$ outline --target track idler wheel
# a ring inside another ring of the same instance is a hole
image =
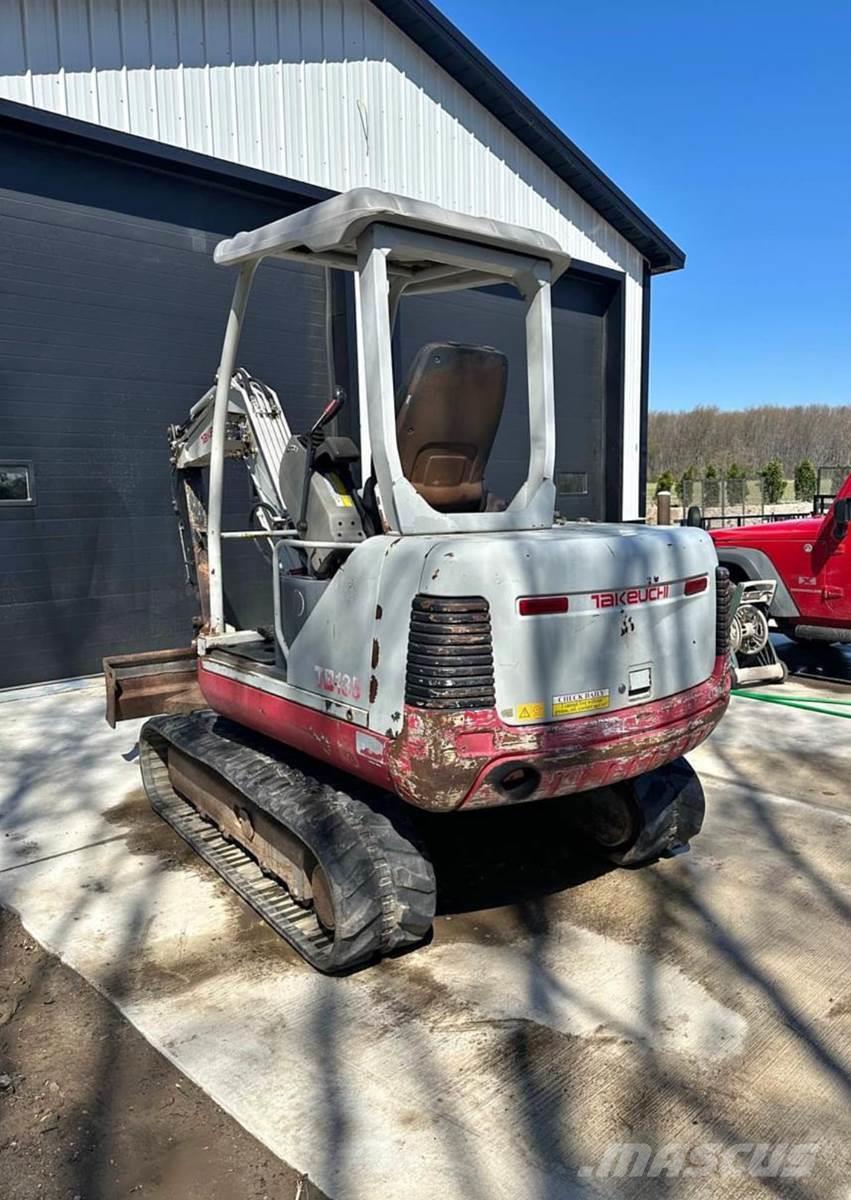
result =
[[[155,717],[140,732],[140,762],[145,790],[154,809],[279,933],[316,969],[335,974],[425,940],[430,931],[435,909],[435,879],[431,864],[419,847],[401,800],[356,783],[344,792],[339,785],[349,781],[208,711],[183,716]]]
[[[701,830],[705,811],[704,793],[697,775],[683,757],[670,764],[629,781],[566,798],[562,803],[566,806],[569,823],[593,843],[598,852],[618,866],[637,866],[688,850],[689,841]]]
[[[313,908],[320,926],[329,936],[333,936],[336,925],[336,917],[332,891],[324,871],[318,863],[311,873],[311,885]]]

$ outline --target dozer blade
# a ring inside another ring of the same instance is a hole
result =
[[[336,789],[337,779],[322,775],[319,763],[314,774],[287,759],[299,757],[208,711],[185,716],[156,717],[146,723],[140,734],[140,763],[145,788],[152,806],[211,867],[318,971],[336,974],[421,941],[429,934],[435,909],[435,882],[432,867],[404,828],[403,804],[391,796],[365,789],[356,796]]]
[[[206,707],[197,682],[197,657],[194,647],[189,647],[105,658],[103,664],[106,693],[106,719],[113,728],[120,721],[165,713],[183,713]]]

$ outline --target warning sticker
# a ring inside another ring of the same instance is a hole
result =
[[[543,702],[532,702],[518,705],[515,707],[515,715],[518,720],[529,720],[542,719],[544,716],[544,709],[545,707]]]
[[[333,497],[334,502],[337,507],[345,507],[350,508],[355,506],[351,496],[347,491],[343,482],[337,474],[332,472],[326,477],[321,477],[329,487]]]
[[[610,704],[610,693],[608,688],[561,695],[552,696],[552,712],[554,717],[583,713],[607,709]]]

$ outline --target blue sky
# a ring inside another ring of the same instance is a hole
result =
[[[486,0],[436,0],[443,11],[688,253],[686,270],[653,280],[651,405],[674,410],[707,403],[735,409],[761,403],[851,403],[851,3],[821,2],[610,0],[600,3],[528,0],[521,4]]]

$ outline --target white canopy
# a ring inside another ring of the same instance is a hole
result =
[[[369,225],[377,223],[393,225],[546,261],[551,264],[553,280],[569,266],[570,259],[552,236],[515,225],[447,210],[437,205],[367,188],[358,187],[252,231],[241,232],[217,244],[214,257],[218,265],[236,265],[268,255],[303,258],[311,255],[332,265],[353,268],[356,264],[356,240]]]

